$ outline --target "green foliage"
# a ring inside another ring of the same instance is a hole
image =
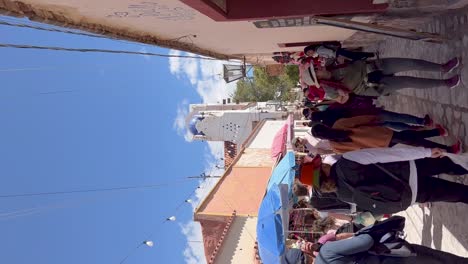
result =
[[[238,81],[236,90],[233,96],[234,101],[245,102],[262,102],[271,100],[290,101],[290,88],[295,87],[299,79],[299,71],[297,65],[289,65],[285,67],[285,72],[279,76],[269,76],[264,68],[258,67],[254,67],[253,72],[253,78],[246,78],[248,79]],[[280,95],[277,97],[279,91]]]

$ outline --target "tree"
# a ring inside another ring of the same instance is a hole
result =
[[[290,98],[290,89],[296,86],[299,79],[298,67],[294,65],[289,65],[285,67],[285,72],[278,76],[269,76],[264,68],[258,67],[254,67],[253,72],[253,77],[238,81],[236,89],[233,96],[234,101],[245,102],[259,102],[273,100],[288,101]]]

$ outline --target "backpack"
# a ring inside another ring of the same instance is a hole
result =
[[[398,162],[364,165],[342,158],[334,164],[331,171],[336,179],[338,190],[337,189],[338,198],[348,202],[354,203],[360,208],[375,214],[391,214],[406,210],[410,206],[412,198],[412,192],[408,183],[409,171],[409,162]]]
[[[373,225],[364,228],[356,232],[355,236],[366,234],[371,236],[374,241],[374,245],[369,249],[368,253],[375,255],[385,256],[402,257],[407,257],[416,255],[412,246],[400,235],[404,234],[405,218],[400,216],[393,216],[381,222],[377,222]]]

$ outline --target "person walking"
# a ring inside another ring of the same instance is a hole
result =
[[[443,74],[447,74],[453,72],[461,63],[460,58],[453,58],[444,64],[440,64],[423,60],[404,58],[385,58],[367,61],[360,60],[335,66],[330,66],[323,69],[315,69],[313,65],[303,72],[302,78],[303,82],[309,85],[319,85],[325,92],[325,98],[344,103],[349,99],[349,94],[354,93],[358,95],[369,96],[378,96],[387,95],[399,90],[407,88],[424,89],[428,89],[437,87],[456,88],[460,83],[461,79],[459,74],[447,79],[437,79],[421,78],[406,76],[395,76],[396,73],[404,72],[414,70],[418,71],[439,72]]]
[[[426,139],[426,138],[440,136],[448,136],[447,130],[439,124],[435,129],[425,130],[421,130],[417,131],[413,130],[393,131],[392,129],[382,126],[382,120],[377,116],[362,115],[350,118],[338,119],[331,128],[322,124],[314,124],[311,130],[312,136],[319,139],[328,140],[331,147],[335,153],[340,154],[350,151],[368,148],[391,147],[397,144],[403,144],[415,146],[421,146],[429,148],[440,148],[452,153],[459,153],[461,150],[461,141],[459,140],[452,146],[443,145]]]
[[[314,180],[314,188],[318,188],[322,192],[334,192],[341,201],[351,203],[364,210],[376,214],[391,214],[405,210],[411,205],[417,203],[433,202],[468,203],[468,186],[458,183],[434,177],[432,177],[443,173],[451,175],[463,175],[468,173],[467,169],[455,163],[447,156],[443,150],[436,148],[408,147],[364,149],[345,153],[331,166],[323,163],[319,168],[318,179]]]
[[[358,263],[381,264],[464,264],[468,264],[468,258],[464,258],[453,254],[437,250],[427,247],[415,244],[409,244],[414,254],[407,256],[395,256],[375,255],[368,252],[374,245],[378,241],[374,241],[371,235],[367,234],[363,234],[345,239],[334,241],[329,241],[319,248],[319,253],[315,259],[314,264],[353,264]],[[301,250],[307,255],[311,255],[318,248],[312,243],[306,243]]]
[[[357,116],[370,115],[374,115],[378,117],[382,126],[385,126],[395,130],[408,130],[416,128],[414,127],[433,126],[433,119],[428,115],[426,115],[422,118],[416,116],[389,111],[378,108],[360,109],[352,109],[342,108],[340,109],[329,109],[322,111],[310,111],[308,116],[312,122],[321,123],[332,128],[336,121],[343,118],[349,118]]]
[[[365,52],[352,50],[340,47],[341,45],[332,44],[328,44],[313,44],[308,46],[304,48],[304,55],[310,57],[322,57],[330,59],[335,59],[340,56],[352,61],[361,60],[375,57],[377,55],[372,52]]]

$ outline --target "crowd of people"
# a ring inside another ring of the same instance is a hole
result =
[[[345,264],[368,263],[468,263],[468,258],[458,256],[426,247],[407,243],[402,236],[402,220],[392,215],[416,204],[429,208],[433,202],[468,203],[468,186],[433,176],[440,174],[463,175],[468,173],[467,166],[456,159],[462,151],[462,141],[458,139],[450,145],[437,143],[427,138],[448,136],[448,131],[442,124],[436,124],[428,114],[422,117],[389,111],[375,106],[375,99],[405,88],[428,89],[437,87],[456,88],[460,83],[460,76],[455,73],[461,64],[460,58],[454,58],[443,64],[414,59],[400,58],[382,58],[376,53],[344,49],[337,43],[307,46],[294,61],[299,66],[304,98],[302,113],[304,121],[303,125],[311,129],[304,136],[294,138],[292,142],[295,151],[305,154],[300,156],[297,176],[292,188],[295,201],[294,209],[305,209],[291,212],[290,229],[299,221],[304,231],[308,228],[321,236],[307,235],[303,232],[291,233],[288,238],[285,263]],[[411,70],[439,72],[447,77],[443,79],[419,78],[394,74]],[[392,226],[396,222],[400,225]]]

